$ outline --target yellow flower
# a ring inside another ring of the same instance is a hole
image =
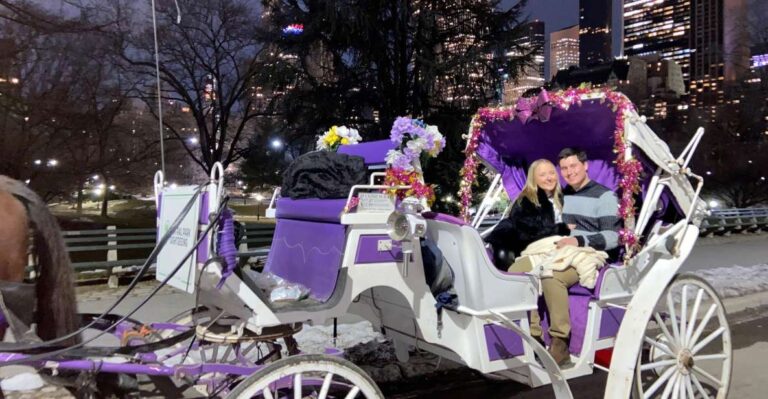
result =
[[[341,140],[341,144],[345,145],[349,144],[349,139],[347,138],[342,138]]]

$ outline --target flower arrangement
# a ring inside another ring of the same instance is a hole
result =
[[[321,150],[336,151],[340,145],[356,144],[362,140],[361,137],[356,129],[348,128],[345,126],[336,126],[334,125],[325,133],[319,137],[316,144],[316,149]]]
[[[411,186],[406,190],[391,189],[387,190],[391,195],[396,195],[400,199],[410,196],[426,200],[430,205],[435,199],[433,186],[424,183],[420,160],[437,156],[445,148],[445,139],[436,126],[428,125],[418,119],[413,119],[406,117],[398,117],[393,124],[390,137],[391,141],[397,144],[397,148],[389,151],[386,156],[387,168],[385,179],[385,184],[391,187],[400,186]]]
[[[638,240],[633,231],[635,208],[634,194],[640,192],[640,175],[642,171],[642,165],[628,150],[628,142],[624,130],[624,121],[635,109],[630,100],[622,94],[608,89],[593,89],[587,85],[559,92],[545,93],[546,106],[567,110],[572,105],[580,106],[584,97],[600,98],[603,103],[615,112],[614,149],[616,156],[615,165],[621,176],[619,183],[620,194],[618,215],[624,222],[624,227],[619,233],[621,243],[627,247],[626,255],[627,259],[637,247]],[[464,136],[467,141],[465,162],[460,172],[461,178],[459,196],[461,207],[461,216],[465,221],[469,221],[469,212],[472,196],[472,187],[475,183],[479,159],[476,153],[481,135],[486,125],[498,120],[510,121],[517,117],[525,124],[531,116],[521,112],[519,107],[483,108],[472,118],[468,134]],[[520,99],[530,103],[531,99]]]

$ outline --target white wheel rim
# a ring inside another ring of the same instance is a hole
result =
[[[345,392],[340,396],[333,397],[347,399],[360,398],[379,399],[378,389],[364,376],[353,370],[335,362],[321,360],[302,362],[273,370],[247,387],[243,388],[235,397],[239,399],[260,398],[268,399],[273,398],[302,398],[315,391],[317,399],[329,399],[330,388],[334,386],[342,388]],[[307,389],[301,382],[313,379],[312,389]],[[294,389],[297,385],[300,389]],[[287,396],[285,391],[290,392]],[[308,375],[312,375],[311,379]]]
[[[647,350],[648,357],[639,356],[636,370],[635,387],[638,398],[668,398],[679,399],[710,398],[723,399],[727,396],[731,374],[732,352],[730,330],[722,302],[710,285],[695,277],[683,276],[673,281],[659,300],[652,315],[644,337],[644,346]]]

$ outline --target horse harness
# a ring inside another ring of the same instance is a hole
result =
[[[18,282],[0,281],[0,327],[9,327],[17,342],[39,342],[40,340],[35,333],[31,326],[35,319],[36,299],[36,283]]]
[[[35,330],[31,327],[35,320],[37,308],[36,282],[20,282],[4,281],[0,280],[0,328],[10,328],[17,342],[41,342],[40,338],[36,335]],[[12,195],[29,211],[29,205],[26,199],[17,195]],[[39,273],[39,270],[35,270],[35,274]]]

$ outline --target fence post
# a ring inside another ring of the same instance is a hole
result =
[[[118,288],[119,284],[119,280],[118,276],[114,272],[114,267],[107,270],[109,275],[107,283],[109,288]],[[108,249],[107,254],[107,261],[109,262],[118,260],[118,255],[117,248],[112,249]],[[117,246],[117,241],[108,241],[107,245],[112,246]],[[116,238],[117,234],[114,232],[108,234],[108,238]],[[107,226],[107,230],[116,230],[116,226],[112,225],[111,226]]]

